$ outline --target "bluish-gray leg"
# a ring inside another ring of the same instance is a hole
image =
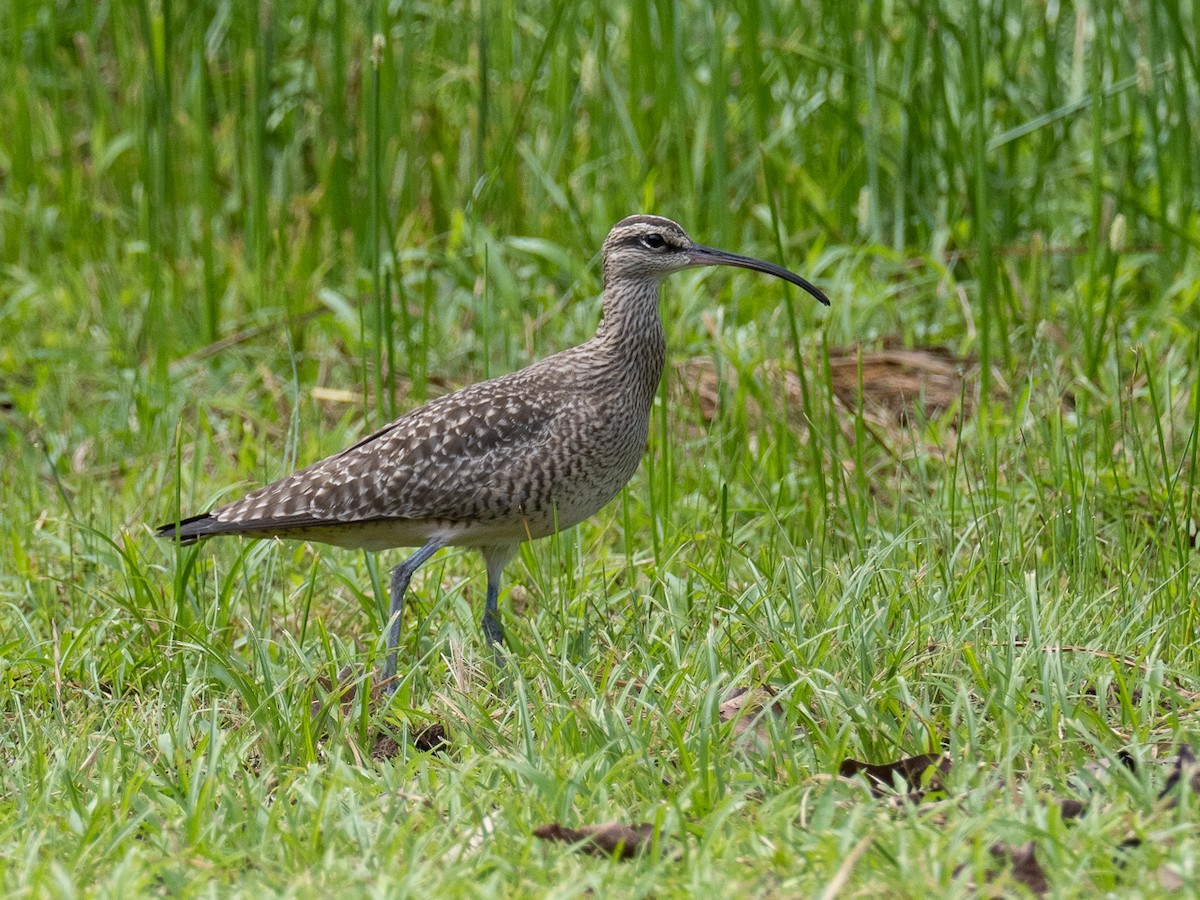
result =
[[[518,544],[484,548],[483,553],[487,569],[487,592],[485,608],[482,619],[482,628],[485,637],[497,660],[501,660],[501,648],[504,644],[503,630],[499,621],[498,602],[501,576],[504,568],[516,553]]]
[[[386,625],[388,654],[383,676],[385,680],[390,679],[396,674],[400,626],[406,593],[413,575],[417,569],[444,545],[441,541],[435,540],[426,544],[406,560],[393,568],[391,575],[390,590],[390,605],[388,621]],[[388,691],[394,691],[396,684],[388,685]]]
[[[498,609],[499,578],[494,579],[489,576],[488,580],[486,604],[482,619],[482,630],[489,645],[498,648],[504,644],[503,630],[500,623]]]

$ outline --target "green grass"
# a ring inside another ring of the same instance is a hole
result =
[[[1154,893],[1162,864],[1196,888],[1200,863],[1194,799],[1174,809],[1155,801],[1168,772],[1150,761],[1197,735],[1200,364],[1200,52],[1194,3],[988,4],[974,18],[950,1],[769,3],[533,4],[59,2],[0,7],[0,682],[0,884],[6,894],[256,893],[716,895],[955,895],[988,872],[992,843],[1032,841],[1054,889],[1064,894]],[[710,417],[685,376],[669,370],[643,468],[612,506],[575,530],[527,547],[509,568],[502,607],[521,675],[505,689],[492,682],[478,626],[484,583],[476,556],[446,551],[421,570],[404,632],[405,682],[386,713],[355,699],[313,715],[323,680],[376,665],[388,567],[400,559],[296,544],[217,542],[181,551],[153,539],[148,528],[288,473],[445,389],[510,370],[589,337],[599,316],[597,250],[610,224],[638,210],[672,216],[703,242],[780,261],[820,283],[835,301],[828,312],[751,273],[687,273],[668,282],[662,302],[672,360],[710,359],[720,376]],[[834,397],[831,353],[885,344],[946,347],[968,360],[967,408],[886,428]],[[833,776],[846,757],[881,762],[945,747],[953,762],[946,800],[893,805]],[[661,851],[621,864],[535,841],[535,826],[653,821]],[[781,707],[749,741],[718,715],[729,690],[761,684],[777,689]],[[433,719],[447,726],[449,751],[424,754],[406,739]],[[1083,796],[1088,815],[1064,824],[1051,799]],[[380,728],[400,739],[398,756],[370,760]],[[1096,773],[1125,747],[1143,764]],[[794,397],[780,390],[779,367],[802,375]],[[1133,834],[1144,843],[1121,858],[1115,848]]]

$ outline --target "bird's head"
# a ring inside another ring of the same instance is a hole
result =
[[[778,265],[695,243],[679,225],[670,219],[649,215],[634,215],[621,220],[610,231],[603,245],[602,255],[605,284],[621,279],[659,281],[673,273],[698,266],[721,265],[750,269],[773,275],[801,287],[826,306],[830,304],[825,294],[805,279]]]

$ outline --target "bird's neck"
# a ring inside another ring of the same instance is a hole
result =
[[[658,308],[659,280],[611,280],[606,278],[603,299],[603,314],[595,339],[612,367],[612,375],[629,384],[627,389],[632,391],[648,412],[661,378],[665,360],[665,337]]]

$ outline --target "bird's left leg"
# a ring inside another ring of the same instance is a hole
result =
[[[444,541],[432,540],[403,562],[393,568],[391,575],[389,616],[386,625],[388,655],[383,675],[385,680],[392,679],[396,672],[401,618],[407,589],[413,575],[419,567],[444,546]],[[395,691],[396,685],[393,681],[388,688],[389,692]]]

